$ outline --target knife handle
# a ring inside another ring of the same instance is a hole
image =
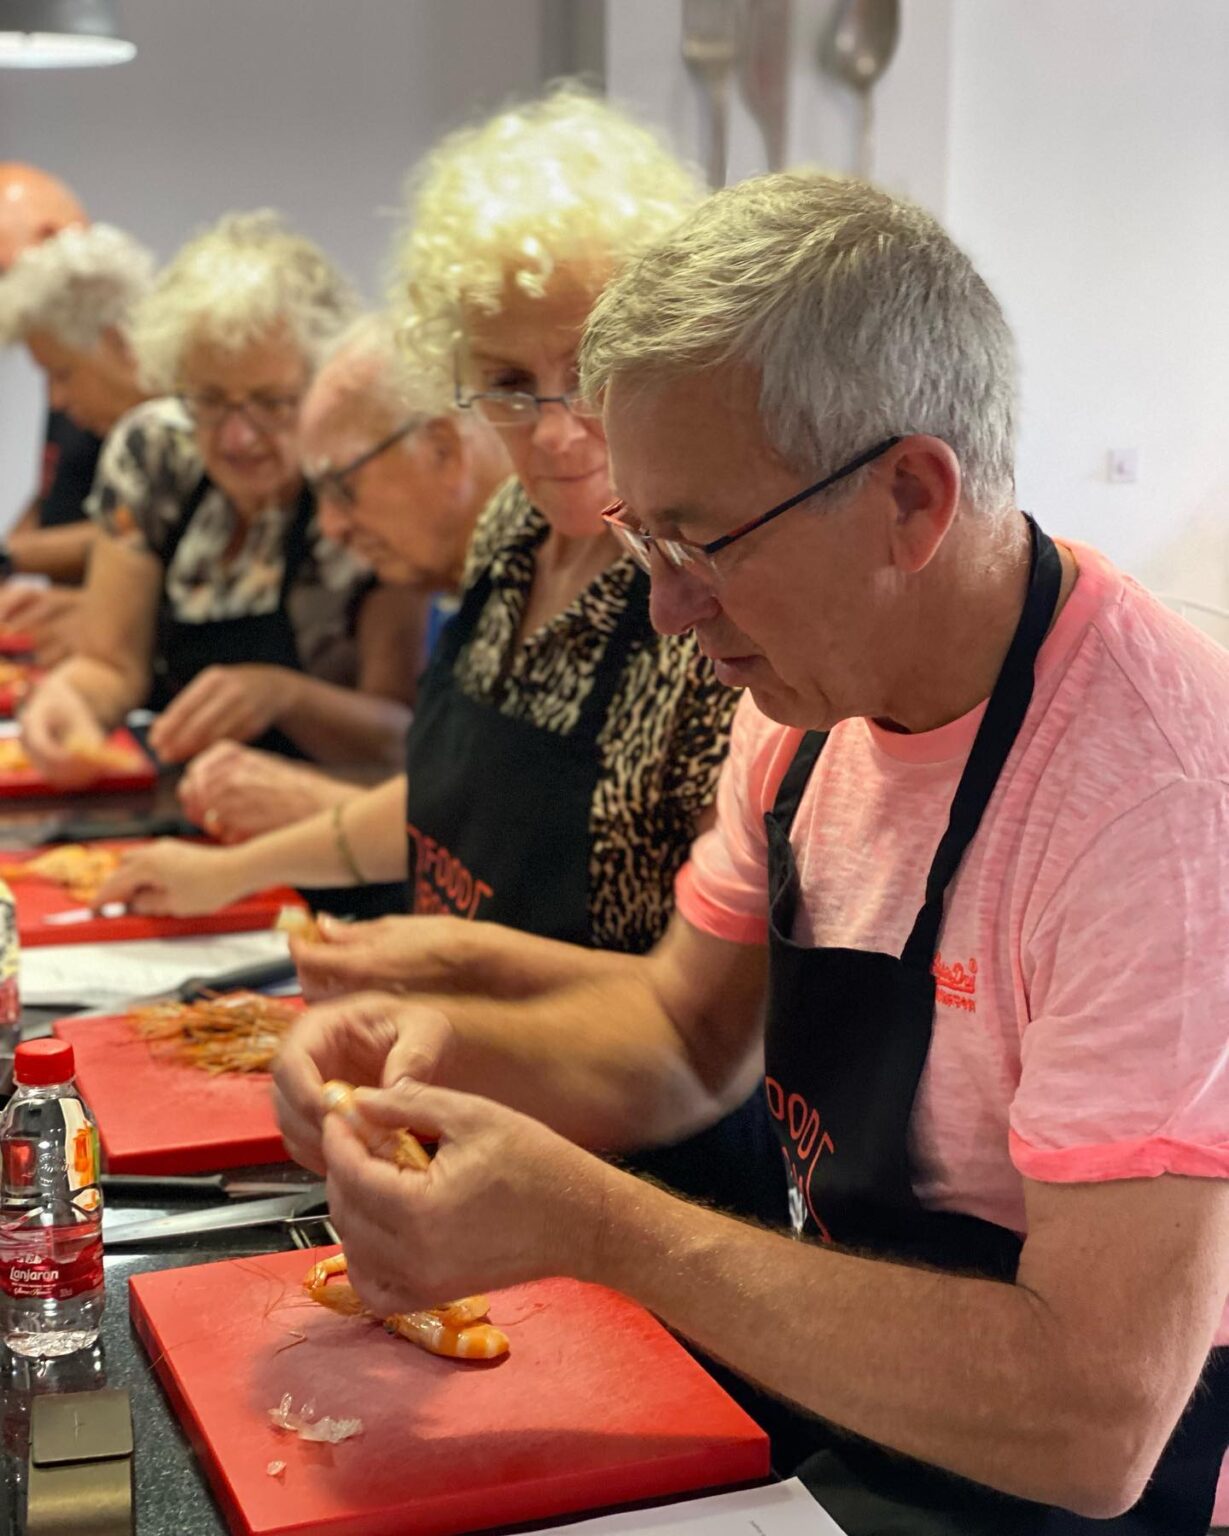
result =
[[[247,989],[257,990],[291,980],[297,975],[294,963],[288,956],[280,959],[255,963],[212,975],[188,978],[176,991],[175,995],[181,1002],[193,1002],[209,992]]]
[[[105,1174],[100,1175],[100,1184],[104,1193],[125,1194],[149,1194],[214,1196],[227,1193],[222,1174],[208,1175]]]

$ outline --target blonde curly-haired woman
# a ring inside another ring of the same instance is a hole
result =
[[[408,743],[406,775],[327,814],[225,851],[164,844],[133,857],[104,894],[159,911],[204,911],[275,879],[314,885],[409,877],[413,916],[351,927],[326,924],[324,942],[297,950],[306,990],[317,995],[378,985],[424,993],[465,990],[522,997],[568,961],[570,943],[625,953],[649,949],[669,920],[675,877],[696,831],[710,814],[736,696],[720,685],[690,636],[660,636],[649,622],[647,578],[606,533],[601,514],[613,496],[601,423],[577,395],[577,353],[584,322],[609,278],[676,223],[701,195],[697,181],[647,130],[606,102],[563,88],[442,140],[411,181],[411,222],[400,253],[400,286],[411,364],[498,429],[515,473],[480,516],[470,551],[460,611],[446,630],[420,689]],[[674,1183],[737,1205],[745,1200],[739,1177],[720,1189],[711,1182],[717,1166],[751,1169],[754,1127],[746,1158],[690,1148],[653,1166]],[[709,1134],[744,1135],[740,1125]]]
[[[324,761],[396,760],[405,726],[410,664],[399,643],[394,606],[357,566],[324,541],[298,464],[296,430],[300,400],[323,353],[355,312],[350,287],[321,251],[268,212],[229,215],[181,249],[133,312],[126,334],[147,389],[160,394],[122,417],[106,442],[88,509],[100,528],[79,620],[78,650],[39,687],[24,715],[24,738],[31,755],[54,781],[82,782],[81,749],[143,702],[162,712],[149,737],[165,760],[179,761],[226,737]]]

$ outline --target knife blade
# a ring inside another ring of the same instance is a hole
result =
[[[123,902],[107,902],[95,907],[88,906],[66,909],[49,915],[43,918],[44,925],[69,926],[81,924],[98,918],[112,919],[128,915],[128,905]]]
[[[305,1198],[309,1196],[323,1198],[324,1182],[318,1179],[295,1181],[291,1179],[261,1178],[233,1178],[228,1172],[201,1175],[117,1174],[103,1173],[98,1181],[105,1194],[128,1196],[164,1196],[168,1198],[217,1197],[236,1199],[251,1196],[271,1197],[296,1195]]]
[[[104,1247],[132,1246],[202,1233],[234,1230],[300,1220],[314,1214],[323,1215],[328,1208],[320,1193],[296,1193],[288,1196],[239,1202],[188,1212],[124,1221],[122,1211],[104,1210],[103,1225]]]
[[[160,1003],[196,1001],[212,992],[224,992],[244,989],[258,991],[278,986],[294,979],[297,972],[293,961],[287,956],[273,960],[252,963],[208,976],[190,977],[176,987],[156,993],[137,996],[105,1006],[76,1011],[63,1016],[75,1021],[122,1016],[136,1008]],[[36,1038],[50,1033],[54,1019],[28,1027],[22,1038]]]

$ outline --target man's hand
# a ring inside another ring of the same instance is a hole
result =
[[[181,691],[150,728],[149,743],[165,762],[185,761],[219,740],[249,741],[271,728],[292,704],[299,682],[299,675],[290,669],[256,664],[209,666]]]
[[[244,878],[230,850],[201,847],[171,839],[161,839],[127,854],[99,891],[98,902],[124,901],[135,912],[153,915],[187,916],[213,912],[246,894]]]
[[[373,1155],[339,1115],[326,1115],[323,1144],[330,1212],[345,1245],[350,1279],[363,1303],[378,1317],[440,1305],[443,1299],[555,1275],[588,1278],[595,1274],[608,1184],[628,1178],[528,1117],[483,1098],[405,1080],[391,1091],[360,1091],[357,1102],[365,1117],[380,1126],[408,1128],[425,1141],[439,1141],[436,1155],[427,1171],[403,1170]]]
[[[392,1087],[402,1080],[431,1081],[453,1045],[452,1024],[442,1012],[379,993],[365,993],[308,1010],[285,1042],[273,1067],[275,1105],[284,1140],[294,1160],[317,1172],[324,1172],[321,1087],[325,1081],[337,1078],[361,1087]]]
[[[75,652],[78,638],[78,625],[82,596],[79,590],[57,587],[39,587],[11,581],[0,590],[0,629],[30,633],[34,643],[35,660],[43,667],[54,667]]]
[[[217,742],[192,760],[178,787],[178,796],[189,819],[224,842],[239,842],[297,822],[355,796],[361,791],[308,767],[228,740]]]
[[[291,947],[305,997],[321,1000],[372,987],[391,992],[437,994],[455,989],[465,973],[463,945],[475,925],[448,915],[399,916],[391,916],[364,923],[343,923],[323,915],[319,920],[320,940],[293,939]]]
[[[104,734],[88,704],[65,679],[53,674],[38,686],[21,713],[22,739],[29,757],[50,782],[67,789],[84,788],[99,778],[103,769],[96,757],[90,755],[104,744]]]

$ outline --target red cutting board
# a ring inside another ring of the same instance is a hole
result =
[[[108,737],[108,745],[124,750],[133,756],[133,768],[120,771],[109,771],[79,788],[68,789],[52,784],[32,765],[27,768],[0,772],[0,799],[40,796],[59,796],[108,792],[131,792],[149,789],[155,785],[157,777],[155,766],[130,732],[120,728]]]
[[[256,893],[215,912],[188,917],[151,916],[134,913],[112,918],[96,917],[69,924],[49,924],[45,919],[56,913],[80,909],[82,904],[59,884],[33,877],[10,882],[17,906],[19,939],[22,946],[38,946],[245,932],[273,927],[283,907],[302,908],[305,904],[296,891],[286,887],[275,887]],[[45,850],[30,850],[0,855],[0,865],[22,864]],[[102,846],[118,849],[140,847],[149,839],[109,842]]]
[[[257,1536],[447,1536],[764,1479],[769,1473],[768,1439],[653,1317],[637,1305],[605,1289],[558,1278],[490,1294],[490,1318],[510,1337],[510,1354],[499,1362],[465,1364],[433,1357],[364,1319],[338,1317],[302,1297],[299,1284],[321,1248],[135,1275],[130,1279],[132,1320],[208,1475],[232,1531]],[[308,1398],[319,1416],[362,1418],[363,1434],[336,1445],[312,1444],[273,1427],[267,1414],[288,1392],[297,1411]],[[267,1474],[275,1459],[287,1464],[280,1477]]]
[[[115,1017],[58,1021],[53,1032],[74,1046],[77,1082],[98,1123],[105,1169],[114,1173],[186,1174],[290,1160],[275,1121],[270,1088],[268,1073],[212,1075],[154,1054],[125,1018]]]

